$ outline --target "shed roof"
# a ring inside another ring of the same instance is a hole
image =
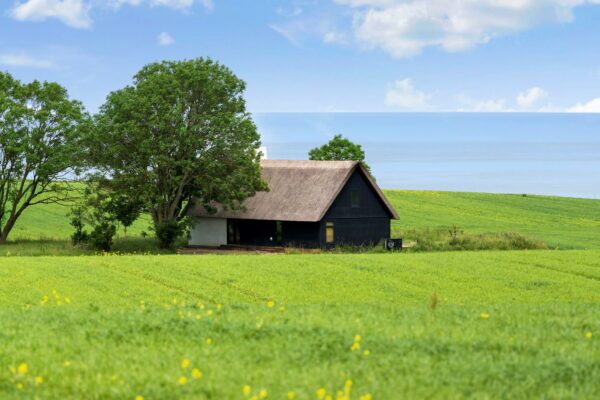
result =
[[[257,193],[243,203],[244,210],[225,210],[218,205],[216,214],[209,214],[202,205],[194,205],[188,214],[197,217],[230,218],[266,220],[315,222],[321,220],[352,174],[357,169],[361,169],[372,187],[394,219],[399,218],[397,213],[361,163],[354,161],[320,161],[298,160],[261,160],[262,177],[268,184],[270,191]]]

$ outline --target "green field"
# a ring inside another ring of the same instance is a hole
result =
[[[457,226],[466,232],[475,234],[482,233],[515,232],[537,239],[541,239],[551,247],[570,249],[600,248],[600,200],[594,200],[557,197],[448,192],[393,190],[386,190],[386,194],[400,214],[401,219],[392,223],[393,234],[411,240],[411,230],[438,229],[446,231],[453,226]],[[16,225],[10,237],[11,241],[22,242],[0,247],[0,256],[8,251],[12,254],[37,255],[69,254],[68,238],[72,232],[67,215],[70,208],[58,205],[42,205],[28,209]],[[142,231],[150,232],[150,221],[147,217],[139,220],[129,229],[128,237],[139,239]],[[139,247],[143,252],[152,247],[147,243],[141,244],[137,243],[118,246],[117,250],[130,250]],[[28,242],[43,240],[43,244]],[[40,246],[45,246],[45,250],[40,252]],[[123,231],[119,230],[119,236],[123,237]]]
[[[561,248],[600,248],[600,200],[569,198],[545,196],[451,192],[388,190],[384,192],[399,212],[401,219],[393,224],[393,231],[398,235],[413,229],[425,229],[448,228],[456,225],[470,233],[503,232],[515,232],[541,239],[551,246]]]
[[[201,256],[162,255],[94,256],[69,244],[68,208],[53,205],[30,208],[18,223],[11,242],[0,247],[0,313],[0,398],[51,399],[136,399],[288,399],[355,400],[417,398],[598,398],[600,390],[600,201],[533,196],[411,191],[386,191],[402,218],[393,225],[395,235],[406,237],[427,230],[446,230],[455,225],[469,234],[515,232],[545,241],[551,247],[571,250],[498,251],[373,254],[313,254]],[[144,218],[117,242],[121,249],[137,253],[155,250],[152,239],[140,237],[150,222]]]
[[[350,378],[352,400],[370,393],[373,399],[424,398],[595,398],[600,392],[600,251],[525,251],[521,252],[465,252],[393,255],[154,256],[72,257],[17,257],[0,259],[0,398],[45,398],[134,399],[138,394],[147,399],[195,398],[243,399],[243,386],[250,385],[254,394],[266,389],[268,398],[285,399],[292,390],[298,399],[317,399],[318,388],[335,395]],[[360,348],[351,351],[356,335],[361,335]],[[203,378],[193,379],[192,368],[199,368]],[[18,366],[27,363],[27,372],[19,375]],[[182,368],[182,361],[190,360],[190,367]],[[438,304],[431,309],[434,292]],[[183,375],[188,381],[183,385],[178,382]],[[44,381],[36,386],[36,376]]]

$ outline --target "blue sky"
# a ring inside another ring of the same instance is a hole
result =
[[[110,91],[123,87],[144,64],[158,60],[210,57],[227,65],[248,84],[247,98],[251,112],[403,111],[505,111],[554,112],[577,111],[600,112],[600,0],[309,0],[285,1],[263,0],[0,0],[0,68],[26,81],[38,78],[62,83],[94,113]]]

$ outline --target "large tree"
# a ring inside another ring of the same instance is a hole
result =
[[[140,201],[151,215],[157,233],[164,231],[164,226],[173,226],[184,218],[192,199],[209,208],[215,201],[227,207],[238,207],[244,199],[267,187],[260,176],[259,153],[260,137],[250,115],[247,111],[243,94],[246,85],[227,68],[209,59],[201,58],[187,61],[154,63],[146,66],[135,75],[133,84],[110,94],[96,117],[97,127],[90,141],[90,155],[98,168],[110,178],[114,189]],[[161,246],[173,245],[162,241]]]
[[[69,99],[66,89],[55,83],[34,81],[30,83],[22,83],[7,73],[0,73],[0,244],[5,242],[18,219],[27,208],[36,204],[58,202],[68,199],[70,194],[68,184],[58,182],[67,176],[80,164],[79,140],[81,124],[90,120],[80,103]]]
[[[309,160],[340,160],[361,161],[366,168],[370,173],[370,167],[364,162],[365,154],[361,145],[354,143],[340,135],[335,135],[329,142],[319,147],[311,149],[309,152]]]

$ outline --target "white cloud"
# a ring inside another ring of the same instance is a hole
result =
[[[456,111],[463,112],[500,112],[515,111],[510,109],[506,105],[506,100],[501,98],[491,99],[474,99],[468,96],[464,95],[458,95],[455,99],[459,102],[460,106]]]
[[[55,67],[54,63],[47,60],[34,58],[28,55],[20,53],[21,54],[11,53],[0,53],[0,65],[12,67],[20,67],[43,68],[51,68]]]
[[[153,7],[157,7],[162,6],[184,11],[190,9],[196,2],[208,10],[212,10],[214,6],[213,0],[103,0],[17,0],[10,13],[13,18],[20,21],[43,21],[49,18],[56,18],[68,26],[75,28],[89,28],[92,24],[92,20],[90,16],[90,11],[96,7],[108,7],[114,10],[119,10],[123,5],[138,6],[146,3]]]
[[[338,4],[346,5],[354,9],[354,27],[356,39],[367,48],[380,48],[397,58],[411,57],[419,54],[426,47],[439,47],[449,52],[462,51],[487,42],[500,36],[529,29],[546,23],[567,23],[573,20],[573,8],[588,3],[598,3],[598,0],[335,0]]]
[[[516,100],[519,107],[523,109],[530,109],[540,101],[547,98],[548,94],[542,89],[538,87],[532,87],[526,91],[518,94]]]
[[[276,10],[276,14],[286,17],[296,17],[302,14],[303,13],[303,9],[301,7],[295,6],[294,7],[290,9],[279,6]]]
[[[109,5],[113,8],[117,9],[124,5],[138,6],[144,3],[148,3],[152,7],[162,6],[175,9],[184,10],[191,8],[194,4],[196,2],[203,6],[205,8],[210,10],[214,7],[213,0],[144,0],[110,0]]]
[[[411,79],[396,80],[387,90],[385,98],[385,105],[407,110],[422,110],[427,108],[427,103],[431,96],[414,88]]]
[[[22,21],[43,21],[49,18],[55,18],[67,25],[74,28],[89,28],[92,22],[89,16],[89,12],[90,6],[82,0],[28,0],[24,2],[17,1],[11,11],[11,15],[17,20]]]
[[[600,113],[600,97],[591,100],[585,103],[578,103],[574,106],[567,109],[566,112],[581,113]]]
[[[188,9],[193,5],[194,1],[195,0],[150,0],[150,5],[154,7],[157,6],[165,6],[170,8],[179,9]]]
[[[341,33],[333,31],[329,31],[328,33],[327,31],[323,37],[324,44],[325,43],[329,44],[334,43],[344,43],[345,41],[345,35]]]
[[[167,46],[172,45],[175,41],[173,37],[168,33],[167,32],[163,32],[158,35],[157,39],[157,43],[161,46]]]

